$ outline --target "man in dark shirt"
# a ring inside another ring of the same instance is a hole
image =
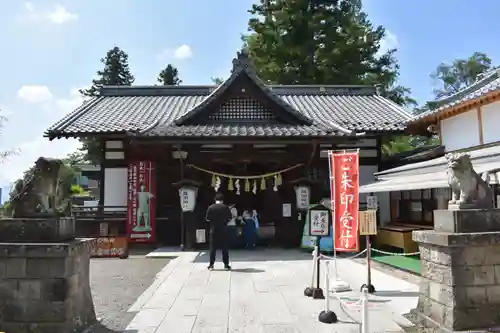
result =
[[[219,249],[222,251],[222,257],[225,269],[230,270],[229,261],[227,227],[228,222],[233,218],[229,207],[223,203],[223,196],[221,193],[217,193],[215,197],[215,203],[208,207],[206,214],[206,219],[210,224],[210,262],[208,268],[210,270],[214,268],[216,254],[216,250]]]

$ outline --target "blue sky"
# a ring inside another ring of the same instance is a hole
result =
[[[0,141],[0,149],[13,148],[21,149],[19,155],[0,165],[0,186],[5,186],[15,179],[40,155],[62,156],[78,147],[78,143],[72,140],[48,141],[41,137],[45,129],[81,102],[76,89],[89,85],[96,71],[101,68],[99,60],[107,50],[116,45],[124,49],[130,55],[130,65],[138,84],[154,84],[159,70],[169,62],[178,67],[183,84],[209,84],[211,77],[228,75],[232,58],[241,45],[240,34],[245,32],[249,15],[246,11],[254,0],[184,0],[180,1],[126,0],[114,1],[92,0],[35,0],[28,2],[17,0],[4,0],[0,12],[0,40],[3,46],[0,55],[0,108],[10,121],[5,124]],[[483,51],[490,55],[497,65],[500,60],[500,46],[497,42],[497,29],[495,25],[500,7],[500,1],[486,0],[475,3],[463,0],[365,0],[365,8],[374,23],[384,25],[389,32],[384,47],[397,47],[401,73],[400,83],[411,88],[416,99],[421,102],[431,98],[433,83],[428,76],[439,63],[470,55],[475,51]]]

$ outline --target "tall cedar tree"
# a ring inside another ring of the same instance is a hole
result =
[[[97,96],[101,87],[109,85],[114,86],[128,86],[132,85],[135,79],[130,70],[128,62],[128,54],[116,46],[107,52],[106,56],[99,61],[105,66],[102,70],[97,71],[97,78],[92,81],[92,86],[88,89],[80,90],[81,94],[88,97],[92,97]],[[101,151],[100,143],[94,138],[87,138],[82,139],[83,147],[80,149],[85,152],[85,160],[89,160],[93,163],[98,163],[100,159]]]
[[[401,105],[415,104],[414,100],[408,97],[410,90],[396,84],[399,74],[399,67],[395,58],[395,49],[380,54],[380,44],[385,35],[385,30],[382,26],[374,27],[362,10],[361,0],[261,0],[249,10],[253,17],[249,21],[249,34],[244,37],[244,41],[249,50],[251,58],[261,78],[269,83],[280,84],[380,84],[384,95]]]
[[[160,83],[165,86],[179,85],[183,82],[179,78],[179,76],[178,69],[173,66],[174,65],[168,64],[159,74],[157,80]]]
[[[403,106],[413,106],[417,103],[409,97],[410,89],[396,84],[400,69],[395,57],[396,48],[383,52],[380,47],[382,41],[386,34],[385,30],[382,26],[374,27],[363,10],[361,0],[260,0],[258,4],[253,5],[249,11],[253,16],[249,21],[249,34],[243,39],[261,78],[269,83],[280,84],[340,84],[355,85],[359,84],[380,85],[382,95]],[[390,136],[385,138],[384,153],[390,155],[401,150],[410,150],[414,148],[413,141],[406,137]],[[395,141],[406,143],[394,145]]]

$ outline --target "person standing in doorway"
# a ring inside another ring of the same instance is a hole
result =
[[[215,203],[208,207],[205,218],[210,224],[210,262],[208,268],[210,270],[214,268],[216,253],[217,249],[220,249],[222,253],[222,259],[226,270],[230,270],[229,259],[227,227],[228,222],[232,219],[232,216],[230,208],[224,204],[224,198],[221,193],[217,193],[215,197]]]

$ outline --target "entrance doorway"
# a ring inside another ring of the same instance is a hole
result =
[[[250,180],[250,186],[245,186],[244,176],[257,175],[262,175],[281,170],[277,165],[272,166],[255,163],[250,163],[242,165],[214,164],[210,171],[228,175],[241,176],[238,191],[235,181],[239,177],[225,178],[220,176],[221,184],[217,191],[223,194],[227,205],[234,207],[237,213],[236,224],[235,228],[231,227],[240,236],[239,240],[243,241],[243,227],[240,222],[244,211],[252,212],[256,211],[258,218],[258,246],[299,247],[303,228],[295,210],[295,195],[293,186],[284,182],[274,191],[274,177],[265,178],[265,189],[262,188],[262,178],[256,179],[256,189],[254,189],[254,180]],[[198,193],[197,206],[199,210],[199,218],[204,219],[204,213],[207,207],[213,203],[216,192],[212,185],[212,175],[208,173],[203,173],[203,184]],[[240,241],[235,247],[240,247],[243,245]],[[286,208],[284,217],[283,204]],[[228,183],[232,181],[232,187]]]

